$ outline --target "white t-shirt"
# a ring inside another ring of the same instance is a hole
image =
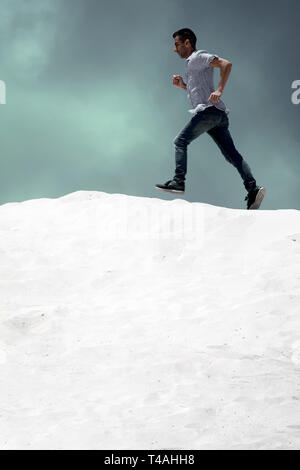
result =
[[[192,107],[189,111],[190,113],[195,114],[210,106],[214,106],[221,110],[225,111],[228,115],[229,110],[221,99],[216,104],[208,100],[210,94],[215,91],[213,76],[214,70],[215,67],[209,65],[213,58],[219,58],[218,55],[208,53],[206,50],[196,50],[186,59],[185,73],[187,89],[187,95]]]

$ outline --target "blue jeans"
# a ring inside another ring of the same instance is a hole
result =
[[[214,106],[210,106],[203,111],[196,113],[188,123],[174,140],[175,150],[175,159],[176,167],[174,179],[178,181],[184,181],[187,170],[187,146],[202,133],[206,132],[211,136],[218,146],[227,161],[235,167],[243,180],[246,190],[249,191],[256,187],[256,181],[252,174],[249,166],[237,150],[235,146],[228,128],[229,122],[227,115],[224,111],[218,109]]]

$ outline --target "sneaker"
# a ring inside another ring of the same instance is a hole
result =
[[[266,191],[265,187],[256,186],[256,188],[248,192],[248,194],[245,198],[246,201],[247,199],[247,209],[249,210],[254,209],[258,209],[265,195]]]
[[[180,181],[180,182],[173,179],[174,180],[169,180],[164,184],[156,184],[155,187],[157,189],[168,192],[177,193],[181,193],[183,194],[185,190],[185,185],[184,181]]]

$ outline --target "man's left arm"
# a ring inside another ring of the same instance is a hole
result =
[[[209,100],[215,103],[219,101],[224,89],[226,83],[232,68],[232,63],[225,59],[221,58],[214,58],[210,63],[209,65],[211,66],[220,68],[220,81],[216,91],[210,94]]]

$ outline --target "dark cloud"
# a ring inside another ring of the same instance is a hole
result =
[[[191,27],[198,37],[197,47],[209,50],[231,60],[234,65],[222,98],[230,109],[230,128],[237,147],[249,163],[258,182],[269,189],[263,208],[300,208],[300,193],[298,181],[300,105],[293,105],[290,100],[292,80],[300,79],[297,47],[300,4],[295,1],[200,1],[154,0],[150,2],[135,0],[106,2],[99,0],[1,0],[0,35],[1,80],[5,81],[7,88],[7,105],[1,105],[1,202],[40,197],[55,197],[80,189],[88,189],[164,198],[152,188],[155,183],[164,181],[174,174],[174,138],[191,117],[185,92],[171,86],[172,73],[184,74],[184,61],[173,52],[172,32],[183,27]],[[189,152],[186,199],[233,207],[243,207],[244,187],[236,170],[227,163],[209,136],[203,135],[191,144]],[[215,85],[219,79],[219,73],[215,69]],[[281,187],[280,198],[277,189],[279,183]]]

